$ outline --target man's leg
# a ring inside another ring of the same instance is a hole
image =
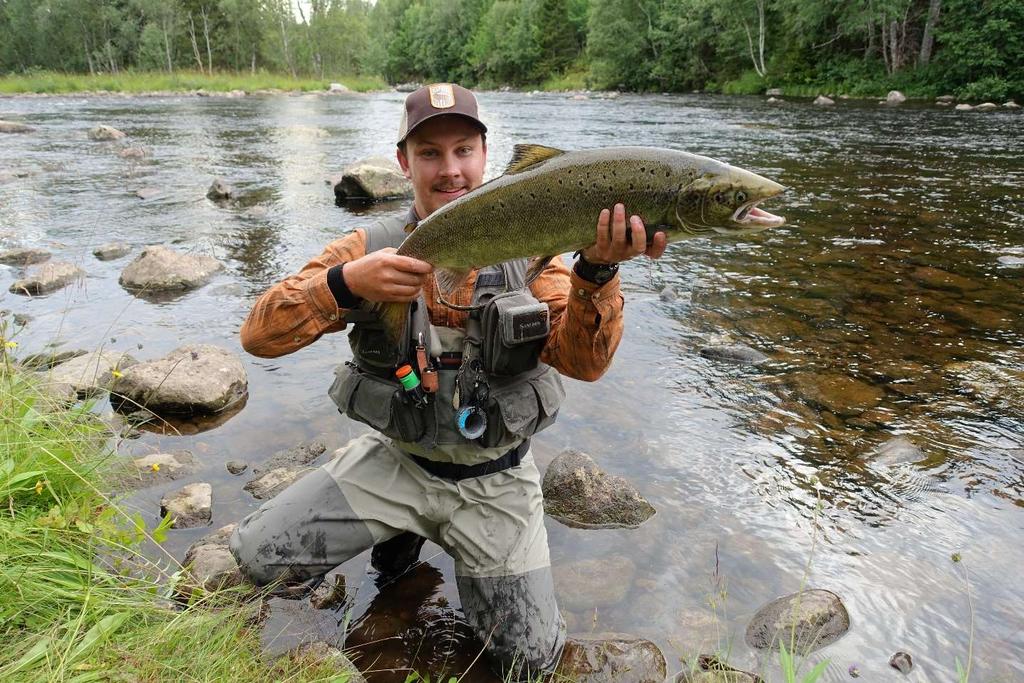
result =
[[[552,671],[557,665],[565,638],[565,627],[556,603],[548,551],[539,474],[531,456],[527,456],[519,467],[500,473],[461,482],[459,488],[464,503],[452,516],[450,525],[442,530],[442,538],[456,559],[456,579],[466,619],[478,637],[485,643],[494,665],[507,681],[534,681],[538,674]]]
[[[379,497],[372,508],[354,509],[339,483],[340,476],[359,489],[380,491],[395,483],[394,477],[381,477],[380,469],[392,455],[379,437],[368,435],[351,441],[333,461],[305,476],[243,520],[230,539],[230,548],[245,576],[254,583],[261,586],[277,581],[293,584],[320,577],[335,567],[377,543],[399,535],[407,527],[404,510],[388,508],[386,496]]]

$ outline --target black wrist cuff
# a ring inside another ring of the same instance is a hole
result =
[[[327,278],[328,286],[337,303],[339,308],[348,309],[352,309],[358,306],[361,300],[360,298],[353,294],[346,284],[343,273],[344,263],[330,268],[327,273]]]
[[[587,261],[581,251],[576,252],[577,259],[574,265],[574,272],[582,279],[595,284],[602,285],[612,279],[617,272],[619,267],[618,264],[597,264]]]

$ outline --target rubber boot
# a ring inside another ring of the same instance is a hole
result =
[[[404,573],[418,561],[418,557],[426,539],[412,532],[404,532],[374,546],[371,555],[371,566],[378,572],[377,585],[395,578]]]

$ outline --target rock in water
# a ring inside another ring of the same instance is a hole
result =
[[[604,473],[588,455],[568,449],[554,459],[545,474],[542,486],[545,512],[567,525],[584,528],[635,528],[655,514],[655,509],[642,497],[634,486],[624,478]]]
[[[6,133],[11,134],[32,132],[34,128],[19,122],[0,120],[0,133]]]
[[[888,92],[886,99],[886,103],[891,105],[896,104],[901,104],[907,100],[906,96],[898,90],[894,90]]]
[[[93,250],[93,254],[98,260],[105,261],[112,260],[123,257],[129,253],[131,249],[129,245],[123,242],[111,242],[102,245]]]
[[[132,464],[139,481],[147,485],[168,481],[175,480],[192,473],[197,469],[198,463],[192,454],[187,452],[178,453],[155,453],[133,459]]]
[[[265,602],[266,618],[263,624],[260,638],[263,658],[271,660],[318,641],[335,648],[341,648],[344,643],[344,632],[339,625],[332,611],[315,609],[303,600],[291,600],[275,597]]]
[[[179,594],[187,598],[192,591],[197,588],[205,592],[214,591],[242,585],[245,581],[237,563],[228,547],[228,540],[238,524],[230,524],[197,541],[190,546],[182,563],[188,573],[187,578],[179,587]]]
[[[51,254],[45,250],[29,248],[16,248],[3,251],[0,251],[0,263],[8,265],[19,266],[25,266],[45,262],[51,258]]]
[[[234,192],[233,188],[220,178],[216,178],[208,189],[206,194],[207,198],[216,201],[223,201],[231,198]]]
[[[567,640],[555,676],[555,680],[570,680],[576,683],[664,683],[667,672],[666,661],[659,648],[653,642],[634,636],[610,633],[575,635]]]
[[[694,663],[675,676],[674,683],[764,683],[764,680],[755,674],[733,668],[714,655],[699,655]]]
[[[170,515],[173,520],[171,524],[172,528],[189,528],[208,525],[212,518],[212,486],[207,483],[193,483],[173,492],[166,494],[161,500],[161,516]]]
[[[754,648],[776,650],[780,641],[792,644],[791,651],[806,653],[834,642],[849,629],[850,622],[848,613],[840,598],[830,590],[810,589],[776,599],[757,611],[748,625],[745,636],[746,643]]]
[[[248,464],[244,461],[238,460],[231,460],[226,463],[226,469],[233,475],[238,475],[244,472],[248,468]]]
[[[62,288],[80,278],[84,277],[85,273],[82,269],[72,263],[55,261],[46,263],[32,268],[25,277],[16,281],[10,286],[9,291],[13,293],[25,295],[39,295],[49,293]]]
[[[313,468],[299,467],[281,467],[273,469],[250,481],[242,489],[249,492],[257,499],[265,500],[275,496],[296,481],[310,472]]]
[[[120,284],[130,290],[159,291],[187,290],[203,285],[217,272],[223,268],[223,264],[211,257],[201,255],[181,254],[167,247],[156,245],[146,247],[140,255],[123,270],[119,280]]]
[[[194,345],[177,348],[162,359],[139,363],[125,369],[114,384],[111,401],[119,411],[143,408],[159,415],[191,415],[217,413],[235,404],[247,395],[247,375],[243,365],[236,355],[224,349],[210,345]]]
[[[575,611],[584,611],[596,608],[610,607],[621,602],[631,589],[635,572],[635,564],[629,558],[622,556],[613,556],[608,558],[584,560],[552,567],[553,579],[560,604],[567,609]]]
[[[113,372],[132,366],[138,361],[126,353],[110,351],[97,351],[86,355],[78,356],[53,366],[48,370],[47,375],[51,381],[71,385],[80,397],[85,398],[91,396],[112,385],[114,379]]]
[[[899,671],[904,675],[909,674],[913,666],[912,658],[910,654],[902,651],[898,651],[892,655],[889,661],[889,665]]]
[[[742,344],[724,345],[710,346],[701,348],[699,352],[702,357],[714,360],[745,364],[756,365],[769,360],[768,356],[753,348]]]
[[[890,439],[876,449],[870,463],[876,466],[893,466],[901,464],[910,464],[920,461],[926,457],[923,451],[907,438],[898,436]]]
[[[127,137],[125,133],[115,128],[108,125],[98,125],[88,131],[88,139],[95,141],[109,141],[122,139]]]
[[[408,197],[412,195],[412,184],[404,175],[394,159],[385,157],[371,157],[356,162],[345,168],[340,181],[334,187],[335,195],[338,200],[355,199],[378,200],[393,198]]]
[[[834,100],[823,95],[819,95],[812,103],[819,106],[831,106],[835,104]]]

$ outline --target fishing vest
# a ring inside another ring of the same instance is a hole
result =
[[[482,448],[509,448],[553,424],[565,394],[559,372],[538,360],[547,337],[547,308],[533,297],[525,283],[526,258],[483,268],[477,274],[471,304],[480,308],[469,316],[462,344],[462,364],[455,368],[438,363],[438,389],[421,408],[412,402],[393,372],[403,362],[414,362],[412,339],[422,340],[433,360],[447,349],[437,348],[443,335],[431,325],[423,293],[412,306],[408,328],[413,332],[397,346],[389,341],[379,318],[363,310],[346,311],[346,321],[352,324],[348,337],[354,360],[338,366],[329,393],[340,412],[399,442],[431,450],[439,446],[475,444]],[[406,236],[404,221],[393,217],[374,224],[366,231],[366,253],[400,245]],[[462,435],[456,426],[457,411],[472,399],[486,416],[487,427],[480,437],[471,441]],[[544,311],[543,320],[536,313],[538,305]]]

